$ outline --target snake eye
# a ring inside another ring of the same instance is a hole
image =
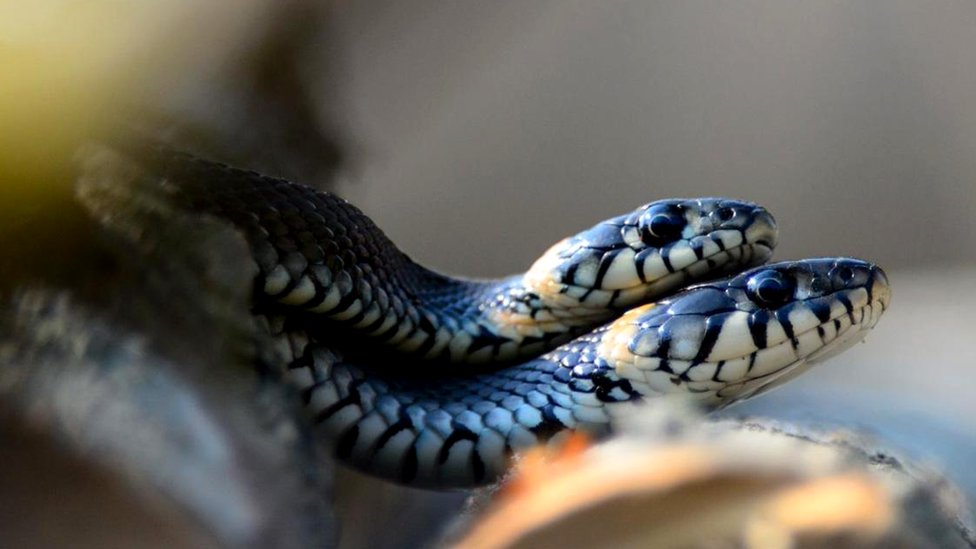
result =
[[[638,224],[642,241],[646,244],[653,246],[661,246],[679,239],[687,223],[681,210],[676,205],[657,205],[649,208],[639,217]]]
[[[714,214],[715,218],[720,222],[727,222],[734,218],[736,213],[734,209],[729,207],[722,207],[715,211]]]
[[[843,288],[847,287],[855,280],[855,274],[854,270],[846,266],[841,266],[833,269],[829,275],[831,281],[836,287]]]
[[[770,270],[758,273],[747,282],[747,291],[750,298],[756,303],[766,308],[776,308],[786,303],[792,298],[795,287],[793,280],[779,271]]]

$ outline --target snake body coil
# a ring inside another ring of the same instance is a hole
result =
[[[181,205],[229,220],[246,234],[260,269],[255,291],[256,310],[291,359],[287,377],[300,389],[315,422],[343,460],[369,473],[406,483],[434,487],[471,486],[499,477],[511,452],[579,430],[601,436],[613,430],[616,415],[636,403],[671,393],[683,393],[712,407],[724,406],[771,388],[858,341],[874,326],[891,299],[886,277],[878,267],[856,259],[834,258],[777,263],[693,287],[657,303],[634,307],[698,280],[764,262],[776,241],[774,220],[759,206],[722,199],[660,201],[599,224],[552,247],[526,274],[497,281],[465,281],[426,270],[398,250],[360,211],[337,197],[304,187],[164,151],[152,161]],[[390,346],[394,353],[353,356],[331,332],[338,325]],[[494,371],[471,372],[461,369],[447,377],[418,376],[432,359],[458,363],[492,362]],[[505,368],[493,363],[548,350],[575,335],[579,337],[537,358]],[[631,307],[620,318],[588,333],[582,333]]]
[[[339,457],[364,471],[405,483],[434,487],[468,486],[492,481],[504,471],[509,453],[577,429],[601,436],[612,430],[616,410],[664,394],[683,393],[711,407],[720,407],[751,396],[779,384],[862,339],[887,307],[891,297],[886,277],[878,267],[855,259],[819,259],[788,262],[760,267],[728,279],[700,285],[661,302],[633,309],[612,323],[580,337],[539,358],[493,372],[431,381],[383,374],[343,360],[337,349],[311,341],[301,332],[272,321],[272,326],[296,357],[289,378],[301,388],[314,418],[329,440],[333,440]]]
[[[766,262],[777,240],[775,222],[764,209],[754,204],[725,199],[668,200],[648,204],[630,213],[606,220],[553,246],[526,273],[499,280],[469,280],[446,276],[417,264],[397,248],[369,218],[345,200],[310,188],[164,150],[154,150],[148,157],[182,206],[226,219],[245,232],[260,270],[256,286],[257,304],[305,314],[350,329],[355,334],[426,361],[444,363],[497,363],[540,354],[610,319],[632,306],[660,298],[690,283]]]

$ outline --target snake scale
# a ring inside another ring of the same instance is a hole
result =
[[[776,243],[776,223],[761,206],[725,199],[672,200],[656,202],[603,222],[555,245],[524,274],[493,281],[474,281],[445,276],[420,266],[397,249],[361,211],[331,194],[156,148],[142,157],[181,206],[227,220],[245,233],[260,271],[255,284],[255,312],[291,359],[286,376],[302,393],[313,421],[341,459],[366,472],[403,483],[436,488],[464,487],[491,482],[503,473],[510,453],[581,430],[601,437],[613,430],[615,418],[641,401],[678,392],[714,409],[774,387],[862,339],[890,304],[890,288],[881,268],[851,257],[810,259],[764,265]],[[373,341],[389,351],[370,355]],[[350,347],[345,333],[361,338]],[[729,277],[688,287],[723,274]]]

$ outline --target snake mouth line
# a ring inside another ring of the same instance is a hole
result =
[[[801,332],[769,348],[788,345],[797,353],[799,349],[801,339],[812,333],[818,334],[821,345],[804,356],[796,356],[794,360],[771,371],[749,377],[715,391],[715,397],[725,401],[718,407],[724,407],[745,399],[753,397],[775,388],[805,372],[808,368],[835,355],[861,340],[876,324],[881,315],[887,310],[887,303],[882,299],[876,299],[849,311],[845,310],[822,323]],[[830,341],[825,341],[826,334],[824,327],[832,324],[835,328]],[[843,317],[851,318],[851,323],[840,329],[836,328]],[[758,352],[749,355],[753,361]],[[880,309],[875,315],[875,306]],[[856,323],[854,319],[855,315],[859,315]],[[746,373],[752,370],[752,365]]]
[[[772,247],[764,242],[754,242],[744,242],[735,246],[721,249],[710,255],[699,258],[683,267],[674,270],[656,280],[628,290],[620,291],[620,294],[605,305],[618,308],[632,306],[652,294],[658,293],[665,294],[669,288],[676,289],[689,278],[698,277],[702,283],[723,276],[733,269],[739,267],[746,267],[760,263],[772,255]],[[631,296],[631,299],[622,299],[630,291],[638,292],[638,296]],[[705,276],[708,270],[714,271],[711,275]]]

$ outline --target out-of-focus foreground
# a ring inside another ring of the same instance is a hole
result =
[[[0,383],[5,441],[22,440],[0,479],[0,510],[0,530],[30,543],[125,544],[151,530],[158,545],[319,545],[339,538],[330,517],[331,475],[283,396],[246,368],[260,351],[233,349],[236,313],[220,299],[246,293],[247,273],[220,272],[221,262],[242,252],[233,236],[180,218],[159,236],[139,234],[109,200],[76,202],[78,177],[98,171],[77,148],[92,138],[111,139],[134,128],[210,157],[336,190],[363,208],[408,252],[445,270],[477,277],[519,271],[551,242],[610,214],[665,196],[727,195],[762,202],[780,221],[779,258],[849,254],[880,263],[891,274],[894,306],[867,343],[779,390],[724,413],[728,416],[755,414],[806,426],[859,428],[919,463],[935,465],[970,494],[976,494],[976,415],[972,311],[976,306],[976,60],[976,4],[876,1],[853,4],[790,2],[531,2],[456,3],[205,1],[75,3],[52,0],[0,5],[0,292],[5,316]],[[342,472],[337,488],[344,546],[417,546],[436,540],[467,495],[403,490]],[[763,489],[766,504],[787,493],[770,486],[804,486],[847,470],[794,471],[787,463]],[[186,241],[197,241],[167,268],[151,267]],[[885,528],[882,513],[852,540],[870,540]],[[223,294],[212,302],[190,304],[199,286]],[[103,504],[114,512],[99,517],[89,511]],[[232,369],[209,368],[215,355]]]

